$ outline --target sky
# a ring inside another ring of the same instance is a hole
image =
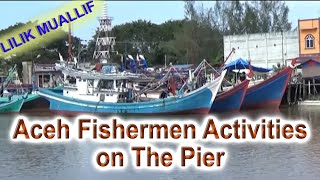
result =
[[[158,24],[162,23],[168,20],[180,19],[184,18],[184,2],[180,1],[107,1],[108,9],[108,15],[114,18],[112,25],[117,25],[140,19],[145,19]],[[18,22],[26,22],[42,15],[49,11],[53,11],[66,2],[62,1],[0,1],[0,29],[3,29]],[[320,17],[320,2],[314,1],[287,1],[286,3],[290,9],[289,16],[289,21],[291,21],[294,29],[297,25],[298,19],[316,18]],[[85,40],[90,40],[99,24],[97,19],[90,22],[84,27],[80,29],[74,29],[73,34]],[[204,1],[203,4],[207,7],[213,6],[214,2],[210,1]]]

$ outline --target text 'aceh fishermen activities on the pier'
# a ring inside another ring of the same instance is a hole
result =
[[[108,120],[99,120],[98,118],[89,116],[82,116],[71,122],[61,118],[49,121],[30,121],[24,117],[17,117],[11,128],[10,137],[13,142],[42,143],[53,143],[66,142],[74,140],[81,142],[85,142],[89,140],[100,143],[107,143],[121,142],[128,143],[130,147],[129,150],[112,148],[107,145],[104,149],[98,149],[94,154],[92,160],[93,165],[98,169],[103,170],[121,169],[126,167],[129,161],[128,158],[132,158],[131,162],[134,167],[138,168],[160,170],[169,170],[174,167],[186,168],[191,165],[202,170],[218,170],[223,168],[229,153],[223,148],[209,148],[199,144],[203,142],[235,143],[252,142],[281,143],[302,143],[308,141],[311,135],[309,125],[303,121],[288,121],[277,118],[262,118],[256,121],[252,121],[245,118],[239,118],[232,120],[224,121],[220,121],[213,117],[207,117],[202,125],[190,120],[180,121],[173,120],[171,121],[155,120],[141,121],[124,121],[119,118],[115,117]],[[160,149],[150,144],[155,142],[164,142],[175,143],[179,148],[174,150],[170,149]],[[130,156],[126,155],[128,150]]]

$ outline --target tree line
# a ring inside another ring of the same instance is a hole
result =
[[[205,59],[213,64],[218,64],[222,63],[224,59],[223,50],[223,35],[229,35],[251,33],[259,33],[291,31],[291,23],[288,19],[289,8],[284,1],[249,1],[244,2],[236,1],[213,1],[211,7],[207,7],[195,1],[185,1],[185,15],[184,19],[178,20],[170,20],[160,24],[156,24],[142,19],[114,26],[111,33],[116,39],[115,49],[119,54],[113,56],[113,61],[120,63],[120,55],[126,56],[128,54],[135,56],[139,50],[148,60],[149,65],[164,65],[165,59],[167,63],[179,64],[192,63],[196,64]],[[16,55],[9,60],[1,61],[2,65],[5,61],[9,64],[33,60],[43,63],[53,63],[58,59],[57,52],[58,50],[64,57],[68,57],[68,33],[64,32],[60,38],[53,42],[47,44],[43,44],[31,52]],[[88,44],[82,44],[79,38],[73,37],[73,53],[76,57],[81,50],[81,62],[92,62],[96,39],[98,35],[98,29]],[[0,35],[24,25],[23,23],[18,23],[0,31]],[[40,58],[36,59],[37,54],[41,54]],[[0,60],[4,60],[4,57],[0,57]]]

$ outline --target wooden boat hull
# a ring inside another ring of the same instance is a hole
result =
[[[0,113],[15,113],[20,112],[22,106],[24,102],[24,99],[22,98],[18,98],[20,99],[14,99],[10,101],[2,101],[0,104]]]
[[[279,108],[281,101],[292,73],[292,67],[287,67],[281,71],[277,74],[261,83],[248,88],[244,100],[242,104],[241,109],[247,109],[268,108]]]
[[[216,112],[235,111],[239,111],[240,109],[246,93],[250,80],[247,79],[245,80],[233,88],[220,94],[218,94],[212,105],[210,112]]]
[[[159,99],[147,102],[119,103],[113,103],[99,102],[87,101],[64,96],[46,89],[40,89],[39,95],[49,100],[50,102],[50,110],[59,114],[72,115],[82,113],[107,114],[171,114],[194,113],[207,114],[211,107],[212,103],[216,96],[219,88],[225,75],[226,71],[223,71],[222,75],[212,82],[182,97],[176,97],[178,96],[163,99]]]
[[[40,97],[38,93],[33,93],[35,94],[28,94],[27,98],[25,100],[21,109],[21,112],[26,113],[32,112],[31,113],[35,112],[37,113],[42,112],[42,113],[46,112],[50,112],[49,108],[50,104],[48,100],[42,97]],[[62,87],[60,86],[57,87],[49,89],[55,92],[62,92]]]
[[[21,112],[25,113],[26,112],[49,112],[49,105],[50,105],[48,100],[39,96],[38,94],[29,94],[27,98],[23,104],[22,109],[21,107]]]

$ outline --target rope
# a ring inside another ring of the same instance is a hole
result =
[[[173,65],[170,66],[175,70],[175,71],[178,75],[181,80],[185,83],[184,79],[182,78],[180,74],[176,69],[176,67],[175,69]]]
[[[194,71],[193,73],[192,71],[192,75],[194,75],[195,72],[199,70],[199,69],[203,64],[205,60],[201,62]],[[179,92],[180,94],[183,89],[187,84],[188,83],[184,81],[184,83],[178,92]]]
[[[100,100],[97,102],[97,104],[93,113],[94,116],[97,111],[97,107],[99,106]]]
[[[204,60],[206,64],[218,74],[220,75],[222,73],[220,73],[213,67],[205,60]]]

